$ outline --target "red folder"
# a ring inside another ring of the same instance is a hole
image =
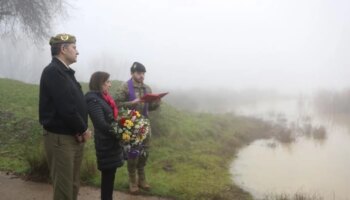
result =
[[[146,101],[144,102],[149,102],[154,101],[160,99],[169,93],[167,91],[166,93],[152,94],[147,94],[142,97],[141,96],[141,100]]]

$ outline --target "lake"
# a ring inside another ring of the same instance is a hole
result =
[[[231,165],[230,170],[233,180],[241,187],[252,194],[257,200],[267,194],[285,194],[306,193],[312,195],[314,194],[325,199],[335,199],[342,200],[350,199],[350,137],[349,126],[341,121],[337,120],[334,114],[321,115],[317,113],[313,105],[312,101],[305,98],[292,99],[270,102],[263,102],[250,105],[241,106],[235,109],[235,113],[240,115],[251,116],[262,119],[276,125],[280,125],[292,130],[295,139],[293,142],[285,143],[278,142],[274,139],[264,140],[258,140],[243,148],[239,151],[236,158]],[[320,132],[324,134],[316,134]]]

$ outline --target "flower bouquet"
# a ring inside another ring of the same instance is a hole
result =
[[[149,135],[150,129],[150,124],[148,119],[141,115],[138,111],[132,110],[124,110],[119,110],[119,114],[117,122],[113,126],[117,137],[120,141],[123,146],[128,158],[135,158],[140,155],[144,155],[145,153],[144,149],[143,142]]]

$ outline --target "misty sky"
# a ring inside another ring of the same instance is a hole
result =
[[[102,1],[88,0],[77,0],[72,2],[73,7],[68,10],[69,18],[58,19],[55,31],[71,33],[77,36],[80,55],[77,63],[72,66],[77,72],[78,79],[87,81],[91,73],[97,70],[105,70],[112,73],[112,78],[126,80],[129,76],[129,69],[133,61],[139,61],[147,67],[147,82],[160,87],[182,88],[193,87],[207,88],[228,87],[236,89],[251,88],[271,88],[300,90],[318,88],[340,88],[349,86],[350,65],[350,1],[342,0],[155,0],[106,0]]]

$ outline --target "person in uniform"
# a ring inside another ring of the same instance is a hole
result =
[[[146,94],[151,94],[152,92],[150,87],[144,83],[144,79],[146,71],[146,68],[142,64],[138,62],[134,62],[131,68],[131,79],[124,83],[119,88],[116,93],[115,100],[119,108],[135,109],[137,111],[147,118],[148,118],[148,112],[155,110],[160,107],[160,99],[150,102],[145,102],[140,99]],[[143,148],[140,154],[136,156],[128,156],[127,160],[127,164],[129,179],[129,189],[131,193],[135,193],[139,191],[139,188],[146,190],[150,190],[150,186],[146,180],[145,168],[149,154],[150,139],[151,133],[149,135],[145,140],[143,144]]]
[[[40,123],[43,127],[44,147],[52,181],[53,187],[53,200],[75,200],[77,199],[80,182],[80,171],[83,155],[84,142],[92,135],[88,128],[88,112],[86,102],[82,91],[81,86],[74,76],[75,71],[69,66],[77,61],[78,52],[76,48],[76,40],[75,36],[68,34],[59,34],[50,39],[52,59],[51,63],[43,70],[40,81],[39,104],[39,119]]]

